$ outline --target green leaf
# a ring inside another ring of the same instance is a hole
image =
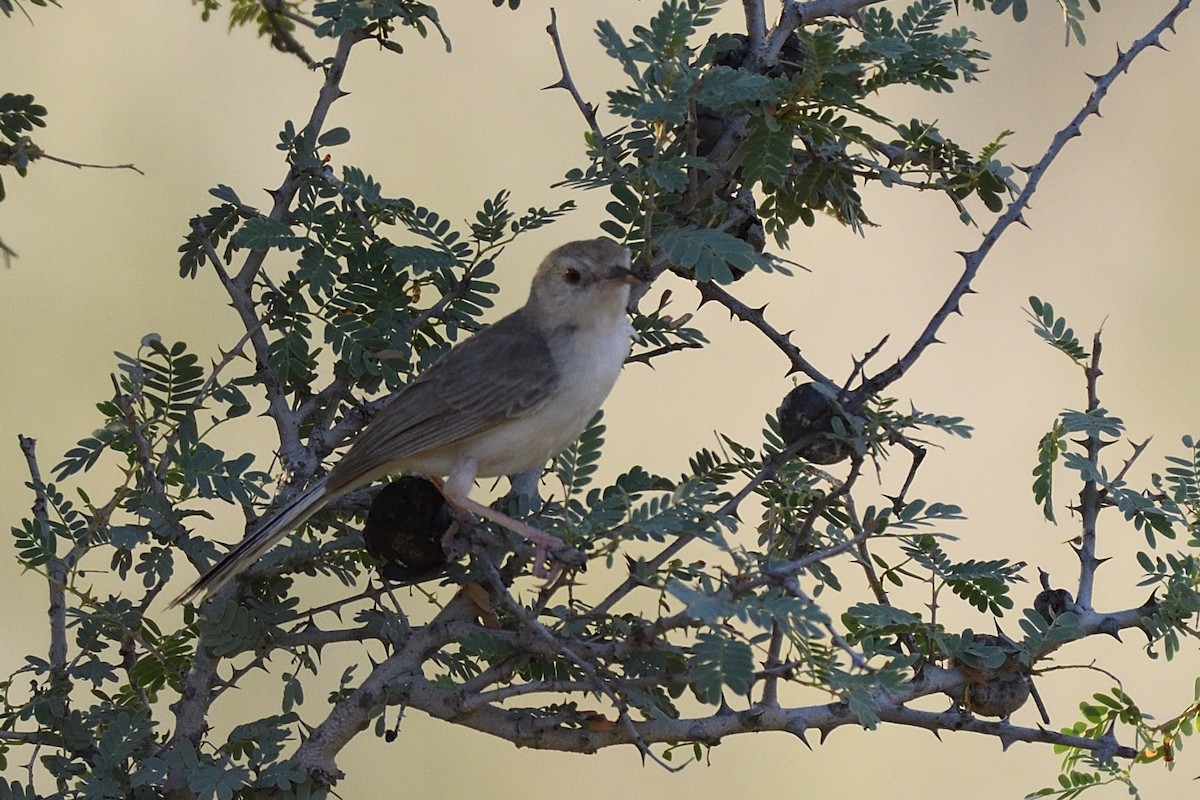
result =
[[[775,94],[771,89],[771,80],[767,76],[719,65],[706,71],[696,89],[694,97],[695,102],[718,109],[724,109],[740,104],[766,101],[774,98]]]
[[[768,261],[744,241],[719,230],[691,228],[672,228],[658,236],[655,243],[668,257],[674,265],[692,272],[695,279],[702,282],[731,283],[735,277],[735,273],[747,273],[756,266],[771,271]]]
[[[206,640],[216,656],[225,657],[249,650],[253,650],[267,641],[268,625],[252,610],[218,596],[211,599],[207,614],[198,620],[197,629]]]
[[[1063,412],[1060,417],[1067,433],[1081,433],[1090,438],[1098,438],[1104,435],[1118,437],[1124,430],[1123,420],[1115,417],[1109,417],[1106,409],[1099,407],[1086,412],[1068,410]]]
[[[1171,493],[1172,500],[1177,504],[1190,506],[1194,509],[1200,508],[1200,442],[1190,436],[1183,436],[1181,442],[1188,451],[1185,456],[1167,456],[1165,460],[1172,465],[1165,470],[1165,483]]]
[[[510,229],[513,234],[517,234],[538,229],[552,223],[562,216],[575,209],[576,205],[574,200],[566,200],[554,209],[548,209],[544,207],[532,207],[522,216],[510,223]]]
[[[785,126],[765,124],[757,124],[751,131],[746,143],[747,152],[743,170],[743,177],[747,186],[762,184],[780,185],[785,181],[793,159],[793,130]]]
[[[1055,522],[1052,493],[1053,483],[1053,467],[1066,448],[1066,428],[1061,420],[1056,420],[1053,428],[1041,437],[1037,449],[1038,464],[1033,468],[1034,482],[1032,488],[1035,502],[1041,505],[1045,518],[1051,522]]]
[[[1009,594],[1009,583],[1020,579],[1019,570],[1023,565],[1015,565],[1007,559],[981,561],[971,560],[950,565],[945,571],[945,581],[954,594],[969,602],[975,608],[998,617],[1015,604]]]
[[[851,635],[851,642],[860,641],[867,636],[879,637],[913,633],[925,633],[930,625],[920,615],[887,605],[867,603],[857,603],[842,614],[842,620]]]
[[[296,675],[292,673],[284,673],[283,676],[284,683],[282,695],[282,710],[286,713],[302,705],[304,701],[303,685]]]
[[[1034,296],[1029,296],[1031,322],[1037,334],[1053,347],[1066,355],[1079,364],[1090,357],[1064,319],[1055,315],[1052,305]]]
[[[689,662],[693,690],[699,701],[715,705],[720,702],[723,688],[727,687],[737,695],[746,695],[753,681],[754,665],[752,649],[746,643],[708,632],[700,632],[697,637]]]
[[[246,760],[251,768],[256,770],[277,760],[283,752],[285,743],[291,740],[295,735],[289,728],[300,719],[295,713],[286,713],[281,715],[274,715],[236,726],[230,733],[226,744],[221,747],[222,751],[239,760]]]
[[[554,459],[554,470],[566,489],[569,497],[583,490],[591,481],[592,475],[596,472],[601,455],[606,427],[602,424],[603,412],[598,410],[581,436]]]
[[[37,127],[45,127],[46,108],[36,103],[33,94],[17,94],[6,92],[0,96],[0,135],[12,142],[16,142],[19,138]]]
[[[18,561],[27,568],[34,568],[41,567],[48,563],[55,555],[54,539],[52,535],[48,536],[41,525],[33,519],[23,519],[18,527],[9,528],[15,540]]]
[[[728,592],[696,589],[680,580],[671,579],[667,582],[666,589],[669,594],[684,603],[687,613],[692,617],[711,625],[715,625],[741,612],[741,607],[729,599]]]
[[[513,216],[512,212],[508,210],[507,203],[509,195],[508,190],[502,190],[493,198],[485,200],[482,209],[476,213],[476,222],[471,225],[473,235],[481,241],[490,243],[498,241],[505,235],[506,226]]]
[[[128,431],[122,423],[112,419],[105,428],[95,431],[92,436],[79,440],[76,446],[67,451],[62,460],[52,468],[56,479],[62,481],[67,477],[80,471],[88,471],[94,466],[105,450],[117,443],[126,444]]]
[[[233,237],[234,244],[240,247],[256,250],[278,249],[288,251],[298,251],[304,247],[304,238],[294,234],[290,227],[267,217],[257,217],[246,221]]]
[[[37,793],[32,787],[27,787],[23,784],[17,781],[6,782],[0,779],[0,800],[42,800],[42,796]],[[5,758],[0,753],[0,766],[7,766]]]
[[[331,147],[343,144],[349,141],[351,137],[350,131],[344,127],[335,127],[325,132],[319,136],[317,141],[319,146]]]
[[[1023,22],[1027,17],[1028,13],[1028,9],[1026,0],[993,0],[992,5],[992,12],[997,15],[1002,15],[1011,8],[1013,17],[1016,22]]]
[[[414,275],[455,266],[460,266],[460,261],[451,254],[429,247],[421,247],[417,245],[398,245],[388,248],[388,257],[391,262],[392,269],[401,270],[405,267],[413,267]]]

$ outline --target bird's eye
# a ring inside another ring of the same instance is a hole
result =
[[[568,284],[577,285],[582,281],[582,273],[577,269],[572,267],[564,270],[563,277]]]

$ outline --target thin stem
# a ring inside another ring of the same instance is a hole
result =
[[[546,29],[551,38],[561,71],[561,76],[559,80],[544,88],[549,89],[560,88],[568,91],[593,133],[601,144],[606,140],[604,134],[598,124],[595,105],[585,100],[579,91],[571,75],[558,31],[556,10],[551,7],[551,20]]]
[[[55,554],[46,564],[49,596],[48,616],[50,627],[50,643],[48,653],[48,661],[55,673],[59,678],[67,663],[66,609],[65,590],[68,574],[66,562]],[[33,516],[39,527],[45,546],[49,549],[55,538],[49,523],[49,505],[36,455],[36,440],[19,434],[18,439],[34,489]]]
[[[1102,491],[1095,480],[1090,478],[1084,481],[1080,492],[1078,509],[1081,519],[1081,535],[1077,553],[1080,563],[1080,574],[1076,600],[1077,606],[1086,610],[1091,610],[1094,587],[1095,573],[1101,562],[1096,556],[1096,539],[1097,523],[1102,504]],[[1091,362],[1084,368],[1087,390],[1087,412],[1091,413],[1100,407],[1098,382],[1103,373],[1100,367],[1102,345],[1100,333],[1094,335]],[[1084,441],[1086,456],[1094,474],[1100,474],[1100,452],[1107,444],[1102,440],[1099,433],[1092,433]]]

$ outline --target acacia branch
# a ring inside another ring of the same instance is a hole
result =
[[[351,30],[339,37],[335,53],[325,67],[325,80],[319,92],[317,101],[303,130],[315,141],[323,128],[332,104],[345,95],[341,83],[351,50],[355,44],[364,39],[366,34],[359,30]],[[268,215],[270,219],[279,222],[287,222],[290,214],[290,208],[299,187],[298,175],[290,171],[280,187],[271,193],[275,203]],[[268,250],[256,250],[249,253],[234,281],[247,293],[265,261]]]
[[[1092,609],[1095,573],[1102,561],[1096,557],[1096,538],[1097,524],[1102,504],[1102,492],[1095,479],[1087,478],[1083,482],[1079,497],[1081,536],[1076,552],[1080,562],[1080,575],[1075,601],[1080,608],[1088,610]],[[1087,413],[1094,413],[1099,407],[1098,382],[1101,375],[1100,362],[1102,347],[1101,336],[1098,331],[1094,336],[1090,362],[1084,369],[1087,393]],[[1087,460],[1095,474],[1100,474],[1100,455],[1102,448],[1107,445],[1096,431],[1083,440]]]
[[[318,462],[301,443],[299,435],[300,419],[291,408],[282,379],[269,365],[269,346],[252,292],[255,281],[260,274],[269,250],[250,250],[236,276],[228,274],[208,232],[197,228],[196,233],[204,252],[230,297],[232,305],[242,322],[254,352],[257,372],[263,384],[268,406],[267,412],[274,422],[280,442],[280,456],[294,483],[304,483],[316,468]],[[340,86],[351,50],[366,35],[355,29],[344,34],[338,40],[335,54],[325,67],[325,79],[304,131],[315,141],[323,127],[332,104],[345,94]],[[286,223],[290,217],[292,204],[300,185],[300,173],[290,169],[282,184],[270,194],[275,202],[267,217],[277,222]]]
[[[850,18],[856,16],[862,8],[878,3],[884,0],[810,0],[806,2],[795,0],[785,0],[779,22],[768,34],[760,56],[752,54],[752,65],[757,66],[768,63],[780,53],[788,37],[800,26],[811,23],[823,18],[836,17]]]
[[[250,251],[236,277],[227,273],[208,232],[197,230],[204,252],[230,297],[232,304],[242,321],[255,355],[257,371],[264,384],[268,405],[268,412],[274,421],[281,444],[281,456],[295,475],[297,466],[306,467],[306,474],[315,468],[315,463],[304,463],[305,450],[299,440],[299,423],[288,402],[282,380],[269,365],[267,340],[251,292],[267,255],[265,250]],[[176,719],[174,738],[188,741],[197,747],[208,727],[207,718],[215,693],[219,658],[212,653],[207,635],[200,634],[190,668],[184,677],[180,699],[171,707]],[[314,141],[322,128],[332,103],[343,95],[340,85],[351,49],[363,36],[362,31],[350,31],[339,37],[335,54],[325,67],[325,80],[306,127]],[[286,222],[299,185],[298,175],[290,170],[280,187],[272,193],[274,204],[269,217],[280,222]],[[173,775],[172,785],[187,786],[187,776]],[[228,597],[236,589],[234,583],[223,592]]]
[[[66,561],[57,555],[50,558],[46,564],[49,599],[48,615],[50,628],[50,642],[47,661],[56,673],[61,673],[67,664],[66,610],[65,591],[68,571]],[[49,523],[49,504],[36,455],[36,440],[18,434],[19,445],[24,455],[34,491],[33,517],[37,522],[44,545],[48,550],[55,537]]]
[[[0,741],[21,744],[29,744],[41,747],[60,747],[64,744],[61,736],[47,731],[22,731],[0,730]]]
[[[742,0],[743,11],[751,54],[758,53],[765,45],[767,33],[766,16],[764,6],[764,0]]]
[[[342,776],[336,765],[336,756],[351,739],[367,726],[374,709],[381,704],[403,702],[426,711],[435,717],[444,690],[433,691],[421,672],[421,666],[430,654],[456,639],[455,625],[473,620],[475,607],[462,590],[457,596],[429,623],[414,630],[405,642],[390,656],[375,667],[359,687],[337,703],[326,717],[299,746],[292,758],[292,763],[318,784],[328,785]]]
[[[764,315],[765,307],[754,309],[743,303],[724,288],[713,282],[693,282],[702,297],[701,305],[712,300],[727,309],[732,317],[748,323],[755,327],[782,352],[791,361],[792,367],[791,372],[802,372],[814,380],[829,386],[836,388],[833,382],[803,357],[799,349],[790,339],[791,333],[782,333],[767,322]],[[680,276],[688,278],[684,273]]]
[[[1173,32],[1176,20],[1191,4],[1191,0],[1179,0],[1176,4],[1146,35],[1134,42],[1127,52],[1118,51],[1118,56],[1113,66],[1101,76],[1091,76],[1096,86],[1080,109],[1066,126],[1053,137],[1046,151],[1034,166],[1026,170],[1028,177],[1025,185],[1017,197],[984,235],[980,244],[974,251],[962,254],[965,263],[962,275],[924,329],[908,350],[895,364],[865,381],[857,392],[860,396],[877,394],[906,373],[929,346],[939,341],[938,334],[942,326],[953,313],[961,313],[961,300],[972,291],[971,285],[984,261],[998,240],[1013,223],[1025,224],[1024,214],[1043,177],[1069,141],[1082,135],[1082,126],[1090,116],[1099,116],[1100,105],[1119,76],[1127,71],[1137,57],[1150,47],[1163,48],[1160,37],[1168,30]],[[793,7],[817,5],[817,3],[789,3],[784,13]]]
[[[357,643],[373,640],[382,640],[380,634],[369,626],[365,625],[356,628],[325,630],[313,626],[294,632],[272,638],[271,647],[287,650],[305,647],[320,648],[330,644],[352,642]]]
[[[691,742],[712,746],[728,736],[754,732],[786,731],[807,742],[807,731],[817,729],[822,739],[839,727],[863,723],[843,702],[786,708],[759,703],[738,711],[724,707],[709,716],[671,719],[666,717],[635,722],[632,731],[622,726],[600,729],[566,726],[560,717],[532,717],[493,705],[472,706],[461,694],[438,687],[415,670],[406,677],[405,690],[409,706],[445,720],[502,738],[518,746],[567,752],[593,753],[607,747],[641,742],[653,744]],[[959,711],[929,712],[906,708],[905,703],[922,696],[939,693],[960,694],[967,677],[961,669],[950,670],[928,667],[924,676],[891,693],[880,691],[873,694],[878,716],[884,722],[934,731],[963,731],[996,737],[1006,744],[1018,741],[1044,743],[1082,749],[1104,757],[1135,758],[1136,749],[1118,744],[1110,735],[1097,740],[1038,728],[1017,726],[1008,721],[985,720]]]
[[[597,121],[597,110],[595,105],[585,100],[579,91],[571,75],[558,31],[556,10],[552,7],[550,24],[546,27],[546,32],[550,35],[561,71],[561,76],[559,80],[544,89],[551,89],[560,88],[568,91],[590,128],[597,138],[599,143],[607,141]]]

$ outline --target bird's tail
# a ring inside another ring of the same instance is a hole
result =
[[[236,545],[227,555],[172,602],[172,606],[195,600],[200,596],[210,596],[232,579],[243,572],[283,538],[321,508],[328,499],[328,492],[325,479],[321,479],[282,508],[270,519]]]

